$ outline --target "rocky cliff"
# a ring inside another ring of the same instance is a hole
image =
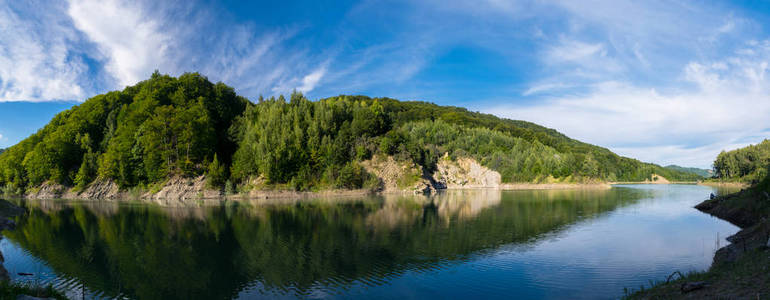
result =
[[[492,188],[499,188],[501,184],[501,175],[497,172],[483,166],[473,159],[464,157],[453,160],[446,155],[436,164],[436,170],[431,174],[415,164],[397,161],[392,157],[377,156],[370,160],[362,163],[365,168],[379,179],[381,184],[381,191],[388,192],[434,193],[438,190],[445,189]]]
[[[453,189],[474,188],[499,188],[501,183],[501,174],[479,164],[476,160],[469,158],[459,158],[454,161],[445,155],[437,164],[437,169],[432,176],[437,183],[445,188]]]
[[[372,159],[362,162],[362,166],[370,173],[376,176],[380,182],[379,190],[386,193],[401,192],[420,194],[430,194],[434,193],[441,188],[436,185],[434,180],[423,171],[421,167],[411,162],[396,161],[392,156],[380,156],[376,155]]]

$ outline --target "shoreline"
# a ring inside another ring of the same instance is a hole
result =
[[[717,187],[739,188],[743,189],[746,188],[750,187],[750,185],[746,183],[738,182],[718,182],[702,181],[697,183],[699,185]]]
[[[697,181],[677,181],[657,182],[643,181],[641,182],[612,182],[608,184],[613,185],[627,185],[636,184],[657,185],[676,184],[687,185],[696,185],[700,183]]]
[[[662,281],[654,283],[649,289],[637,291],[625,297],[631,299],[660,299],[683,298],[701,299],[706,298],[730,299],[739,298],[765,298],[770,296],[770,274],[767,269],[770,264],[770,223],[767,204],[770,200],[767,192],[753,188],[703,201],[694,207],[700,211],[728,222],[740,228],[738,232],[726,238],[730,243],[716,250],[714,254],[712,264],[707,270],[700,272],[692,272],[685,275],[679,273],[679,277],[672,281]],[[692,290],[687,287],[699,286]],[[734,187],[737,185],[717,185]],[[673,275],[680,271],[674,271]]]
[[[299,191],[280,189],[257,189],[231,194],[227,194],[221,190],[209,189],[198,183],[193,182],[197,179],[190,179],[189,182],[177,182],[154,193],[146,189],[121,190],[113,185],[93,185],[97,191],[87,189],[76,193],[72,188],[57,185],[45,184],[35,189],[35,192],[19,195],[0,195],[0,197],[22,199],[39,200],[62,199],[94,201],[126,201],[179,202],[209,200],[223,200],[242,201],[272,199],[299,199],[345,197],[359,197],[381,195],[424,195],[429,196],[447,190],[495,190],[504,191],[527,190],[603,190],[610,189],[615,185],[638,184],[702,184],[698,182],[614,182],[592,183],[503,183],[496,186],[451,186],[447,188],[440,188],[428,193],[413,190],[371,189],[334,189],[314,191]]]
[[[580,189],[610,189],[613,185],[610,183],[503,183],[498,187],[493,189],[504,190],[557,190]]]
[[[87,190],[76,192],[71,188],[58,185],[45,184],[35,189],[35,192],[18,195],[0,195],[5,198],[37,200],[63,199],[95,201],[99,200],[112,201],[129,201],[144,200],[158,202],[171,202],[209,200],[231,200],[292,199],[326,198],[335,197],[357,197],[377,195],[429,195],[446,190],[498,190],[502,191],[523,190],[599,190],[610,189],[615,184],[646,184],[642,183],[504,183],[497,186],[475,186],[442,188],[432,193],[424,193],[407,190],[339,189],[312,191],[299,191],[276,189],[263,189],[246,191],[227,195],[223,191],[205,188],[199,185],[189,184],[177,184],[172,191],[167,191],[167,187],[160,191],[153,193],[146,189],[120,190],[115,186],[109,186],[97,192]]]

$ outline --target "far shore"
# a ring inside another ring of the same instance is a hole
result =
[[[503,183],[496,189],[503,190],[533,190],[566,189],[607,189],[611,188],[611,183]]]
[[[718,187],[731,187],[744,189],[742,188],[748,188],[750,185],[746,183],[738,182],[728,182],[708,181],[697,182],[700,185]]]
[[[123,191],[115,192],[105,197],[92,197],[79,195],[66,189],[55,189],[47,193],[40,193],[12,196],[8,194],[8,198],[43,199],[101,200],[118,201],[147,200],[157,202],[166,202],[206,200],[236,200],[285,199],[298,199],[344,197],[360,197],[372,195],[400,195],[422,194],[411,191],[389,190],[384,191],[380,190],[360,189],[349,190],[341,189],[314,191],[299,191],[275,189],[256,190],[226,195],[220,191],[212,190],[189,190],[183,193],[159,195],[144,191],[138,193]],[[475,189],[492,190],[568,190],[572,189],[579,190],[603,190],[610,189],[613,185],[624,184],[690,184],[715,185],[711,183],[691,182],[655,182],[645,181],[643,182],[605,182],[583,183],[504,183],[497,186],[482,186],[452,187],[437,190],[471,190]],[[728,185],[722,184],[719,186],[734,186],[738,187],[742,186],[732,183]]]
[[[607,183],[611,185],[632,184],[644,184],[655,185],[676,184],[689,184],[691,185],[695,184],[699,184],[699,182],[695,181],[675,181],[657,182],[644,181],[640,182],[613,182]]]

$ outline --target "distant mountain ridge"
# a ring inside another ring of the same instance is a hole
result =
[[[712,177],[713,173],[713,171],[709,169],[705,169],[690,167],[683,167],[676,165],[667,165],[669,166],[665,166],[665,168],[677,171],[695,174],[701,177],[707,178]]]
[[[644,181],[656,174],[675,181],[694,180],[698,176],[620,156],[604,148],[574,140],[554,130],[529,122],[505,119],[460,108],[423,102],[345,95],[312,101],[297,92],[286,98],[258,99],[255,103],[237,95],[232,88],[222,83],[212,83],[198,73],[186,73],[177,78],[155,72],[151,78],[124,89],[96,96],[55,116],[50,123],[31,136],[0,154],[0,186],[4,193],[24,194],[48,182],[82,190],[95,182],[114,182],[123,189],[135,187],[156,190],[172,177],[192,178],[204,175],[210,186],[235,190],[270,188],[301,190],[377,188],[377,179],[360,164],[374,157],[390,157],[421,169],[415,176],[434,172],[440,159],[473,158],[485,167],[500,173],[502,182],[587,182]]]

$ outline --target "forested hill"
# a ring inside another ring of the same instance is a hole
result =
[[[770,166],[770,140],[767,139],[758,144],[726,152],[722,151],[717,157],[714,163],[715,176],[718,180],[751,183],[756,183],[764,179],[768,174],[768,169]]]
[[[174,176],[192,177],[205,174],[213,186],[220,186],[229,181],[236,185],[257,178],[266,185],[284,186],[300,190],[331,188],[360,188],[372,183],[372,176],[358,163],[379,154],[393,156],[396,160],[414,163],[431,173],[440,157],[472,157],[484,165],[501,173],[504,182],[523,182],[644,181],[654,173],[672,180],[694,180],[697,176],[619,156],[606,149],[571,139],[556,131],[529,122],[509,120],[456,107],[442,106],[424,102],[405,102],[387,98],[371,98],[363,96],[341,96],[312,102],[297,92],[288,98],[259,99],[255,104],[235,94],[233,89],[222,83],[212,83],[198,73],[189,73],[176,78],[156,73],[151,78],[123,90],[96,96],[54,117],[50,123],[28,138],[0,154],[0,186],[7,192],[21,192],[49,181],[81,189],[96,180],[112,180],[124,188],[137,186],[150,187]]]
[[[669,166],[665,166],[665,168],[673,170],[678,171],[696,174],[701,177],[706,178],[712,177],[712,170],[706,169],[697,168],[689,167],[684,167],[676,165],[667,165]]]

